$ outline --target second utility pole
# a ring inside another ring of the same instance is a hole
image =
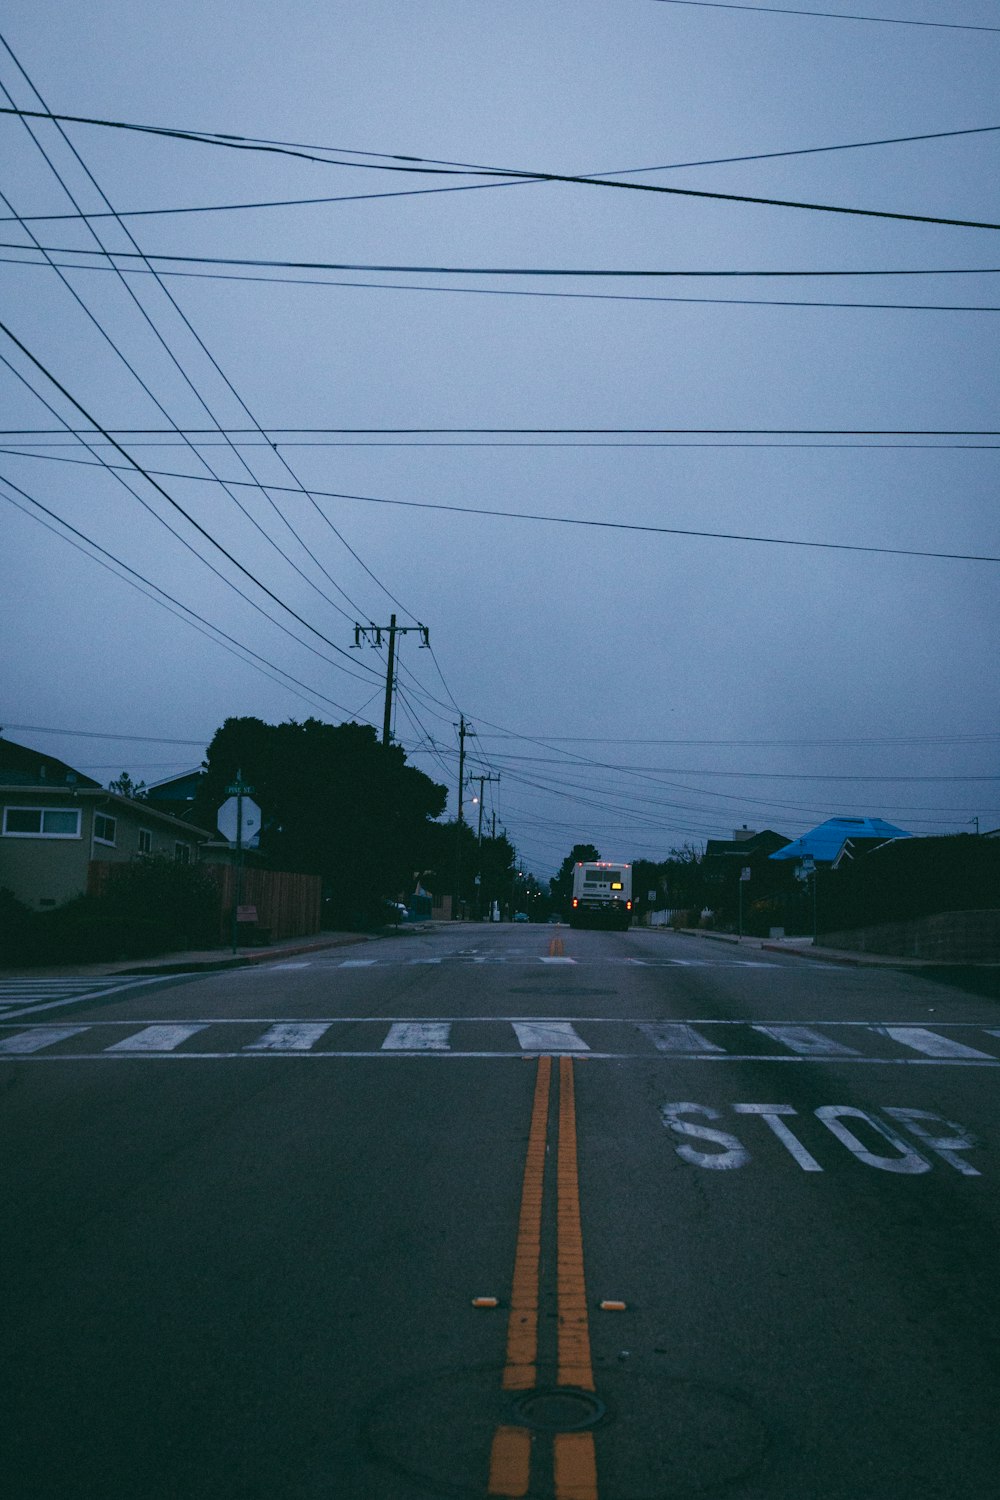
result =
[[[373,646],[381,648],[383,631],[388,631],[388,656],[384,708],[382,743],[385,747],[390,744],[394,678],[396,636],[416,631],[421,637],[421,648],[429,648],[429,628],[419,624],[412,626],[397,626],[396,614],[392,614],[389,627],[355,625],[355,648],[360,648],[362,640],[369,640]]]
[[[460,754],[456,830],[455,875],[455,886],[452,915],[453,919],[461,912],[461,845],[463,822],[463,800],[465,749],[465,738],[476,733],[465,724],[464,715],[460,713],[459,735],[460,739]]]

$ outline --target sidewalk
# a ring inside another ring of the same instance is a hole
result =
[[[0,979],[33,978],[123,976],[193,973],[236,968],[375,940],[393,933],[396,929],[389,929],[386,933],[331,932],[284,940],[265,947],[238,947],[235,955],[229,947],[169,953],[142,960],[124,960],[85,964],[44,965],[0,970]]]
[[[964,960],[945,960],[929,958],[915,958],[840,950],[815,945],[810,937],[794,937],[783,939],[769,939],[718,932],[706,929],[678,929],[680,935],[770,952],[781,953],[811,960],[862,967],[876,967],[912,970],[967,970],[971,969],[993,971],[1000,969],[1000,965],[991,962]]]

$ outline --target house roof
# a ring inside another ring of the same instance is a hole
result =
[[[151,783],[147,787],[147,793],[151,798],[176,801],[193,800],[198,788],[206,773],[203,768],[197,767],[188,771]]]
[[[764,829],[744,839],[707,839],[705,849],[705,858],[727,857],[745,860],[748,856],[756,856],[789,843],[787,839],[773,830]]]
[[[807,856],[824,863],[832,863],[847,841],[872,841],[883,842],[894,839],[914,837],[910,833],[879,818],[857,817],[835,817],[824,822],[771,855],[772,860],[802,859]]]
[[[0,734],[0,782],[13,786],[52,787],[76,786],[82,788],[96,788],[101,784],[51,755],[44,754],[4,738]]]
[[[95,783],[87,785],[49,781],[6,781],[6,771],[0,771],[0,798],[9,801],[12,796],[17,800],[56,797],[68,798],[78,803],[85,800],[113,811],[131,814],[140,824],[147,822],[162,825],[192,839],[205,841],[212,836],[204,829],[172,814],[143,799],[131,799],[110,791]]]

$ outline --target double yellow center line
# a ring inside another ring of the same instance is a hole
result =
[[[594,1391],[590,1344],[580,1208],[573,1058],[559,1058],[559,1087],[557,1180],[557,1293],[558,1315],[557,1386]],[[538,1063],[522,1192],[502,1388],[508,1391],[527,1391],[538,1387],[539,1290],[544,1177],[553,1059],[543,1055]],[[554,1494],[557,1500],[597,1500],[596,1458],[592,1431],[556,1433],[553,1440]],[[529,1428],[503,1424],[495,1431],[491,1452],[488,1495],[517,1498],[528,1494],[533,1440]]]

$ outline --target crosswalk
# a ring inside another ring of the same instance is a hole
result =
[[[918,1023],[869,1021],[790,1023],[677,1020],[629,1021],[620,1017],[480,1016],[417,1018],[367,1016],[317,1020],[213,1019],[162,1021],[139,1026],[133,1021],[0,1023],[0,1063],[22,1061],[154,1059],[203,1060],[278,1057],[342,1059],[407,1057],[498,1058],[551,1054],[585,1056],[594,1059],[629,1057],[720,1063],[728,1061],[751,1062],[1000,1067],[1000,1029],[968,1023],[930,1027]]]
[[[128,976],[102,975],[98,976],[37,977],[19,976],[0,980],[0,1020],[13,1012],[24,1013],[61,1008],[68,1005],[117,993],[123,990],[165,982],[169,976],[140,977]]]
[[[379,970],[405,968],[449,966],[566,967],[671,968],[705,968],[774,969],[782,966],[775,961],[736,959],[726,957],[689,959],[685,958],[642,959],[606,955],[581,959],[568,956],[521,953],[492,953],[460,952],[436,957],[337,959],[322,958],[310,961],[282,962],[258,967],[254,972],[261,973],[317,968],[343,970]],[[828,965],[805,963],[796,966],[829,969]]]

